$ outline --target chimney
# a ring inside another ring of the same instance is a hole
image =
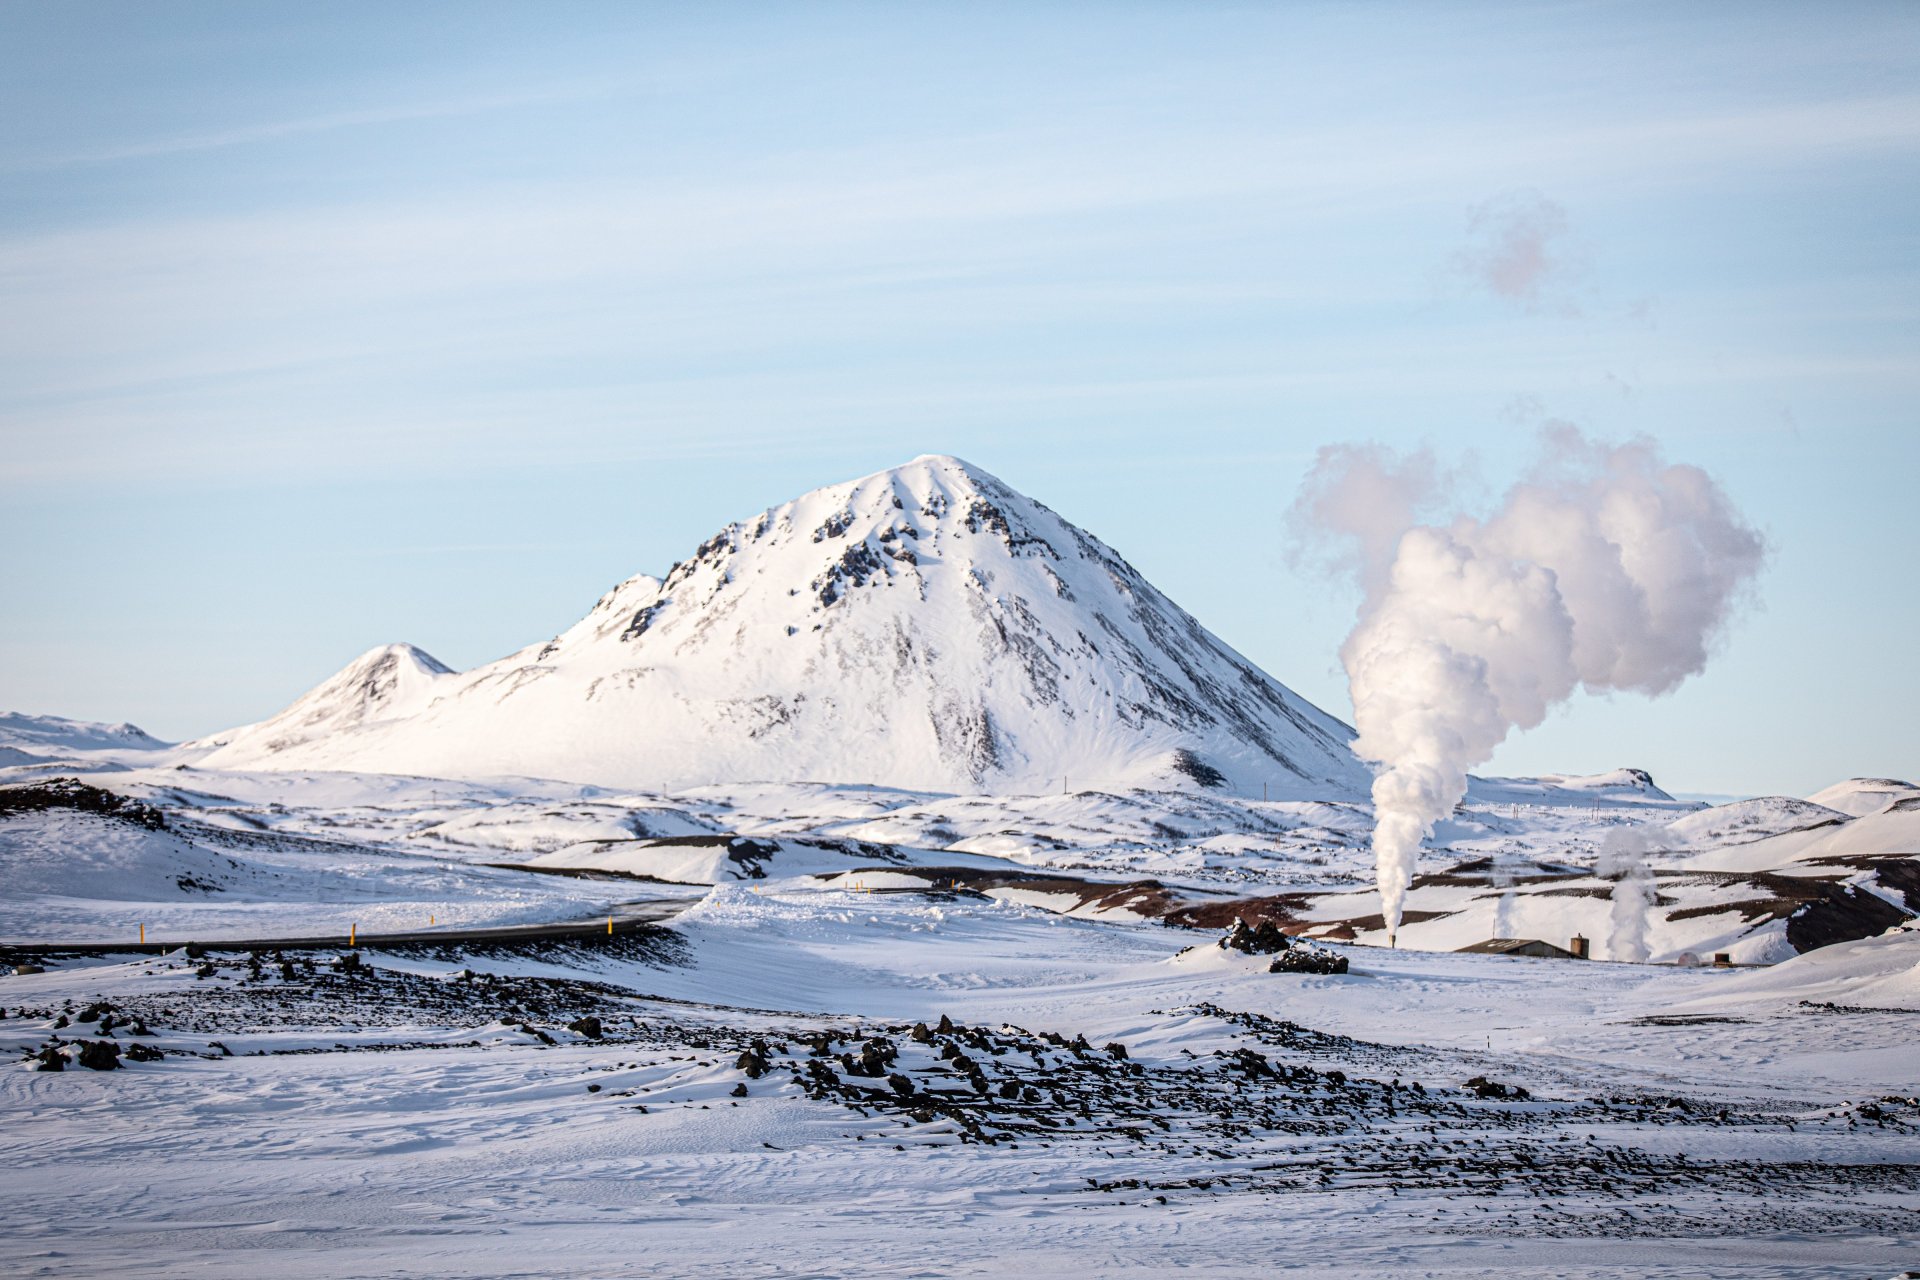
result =
[[[1717,968],[1725,968],[1732,967],[1732,963],[1730,953],[1714,953],[1713,965]]]
[[[1575,935],[1570,941],[1569,949],[1574,958],[1585,960],[1589,958],[1589,940],[1581,935]]]

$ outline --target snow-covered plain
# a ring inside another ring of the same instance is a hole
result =
[[[1016,906],[732,885],[717,889],[677,923],[681,964],[573,952],[550,956],[370,955],[371,976],[250,974],[232,957],[203,979],[185,956],[110,960],[6,981],[7,1036],[23,1045],[46,1037],[55,1011],[102,1000],[147,1019],[165,1059],[108,1074],[14,1070],[0,1076],[7,1126],[0,1266],[19,1275],[745,1275],[1252,1274],[1304,1264],[1320,1275],[1892,1276],[1913,1258],[1920,1108],[1878,1099],[1911,1091],[1909,1014],[1806,1007],[1847,985],[1816,953],[1756,975],[1356,949],[1351,973],[1326,979],[1269,974],[1171,930],[1076,921]],[[851,1050],[884,1033],[919,1093],[976,1095],[907,1024],[942,1017],[991,1041],[973,1052],[993,1086],[1023,1081],[1039,1098],[982,1111],[978,1138],[944,1112],[916,1113],[886,1082],[835,1071],[849,1097],[810,1090],[808,1035],[833,1029]],[[1464,1085],[1477,1077],[1529,1091],[1527,1100],[1484,1099]],[[757,1036],[771,1068],[753,1080],[736,1063]],[[599,1040],[562,1025],[588,1012],[603,1019]],[[1133,1079],[1099,1046],[1124,1043]],[[1086,1053],[1035,1039],[1086,1037]]]
[[[1253,799],[1215,790],[1107,790],[996,797],[812,784],[757,784],[654,793],[521,778],[461,781],[373,774],[209,770],[167,747],[42,741],[0,772],[0,789],[69,776],[158,809],[163,828],[62,808],[0,816],[0,943],[132,940],[140,923],[166,948],[188,941],[599,918],[635,898],[681,897],[687,908],[658,932],[593,943],[414,946],[365,951],[362,971],[329,969],[334,952],[239,953],[52,956],[43,974],[0,978],[0,1044],[26,1055],[81,1039],[150,1046],[163,1056],[112,1071],[0,1071],[1,1271],[25,1275],[927,1275],[1252,1274],[1290,1267],[1333,1276],[1891,1276],[1920,1259],[1920,1102],[1915,1101],[1920,932],[1904,927],[1794,955],[1782,918],[1729,910],[1793,876],[1828,876],[1909,917],[1901,874],[1919,844],[1906,791],[1854,786],[1842,806],[1763,798],[1710,810],[1672,800],[1641,776],[1484,780],[1444,828],[1409,908],[1439,913],[1403,929],[1401,949],[1339,944],[1346,975],[1280,974],[1156,913],[1246,900],[1290,912],[1290,928],[1370,938],[1364,803]],[[1607,957],[1611,883],[1595,871],[1609,832],[1639,830],[1660,896],[1647,919],[1655,964],[1584,963],[1452,953],[1506,925],[1559,944],[1581,929]],[[1745,948],[1769,967],[1676,968],[1674,953]],[[1165,893],[1088,894],[1148,876]],[[871,1078],[853,1069],[882,1041],[890,1060]],[[102,1002],[118,1026],[77,1020]]]

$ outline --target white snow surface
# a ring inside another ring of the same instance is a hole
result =
[[[282,1021],[247,1030],[156,1027],[166,1059],[113,1073],[0,1071],[0,1191],[9,1207],[0,1270],[19,1275],[545,1277],[642,1274],[725,1276],[1266,1275],[1299,1263],[1329,1277],[1891,1277],[1912,1258],[1914,1237],[1886,1223],[1920,1206],[1914,1192],[1874,1188],[1842,1201],[1723,1187],[1714,1175],[1665,1191],[1541,1197],[1522,1177],[1490,1188],[1423,1189],[1345,1177],[1319,1192],[1260,1193],[1226,1183],[1302,1160],[1338,1175],[1364,1135],[1213,1134],[1185,1155],[1142,1150],[1116,1133],[960,1146],[951,1125],[809,1100],[780,1070],[752,1082],[710,1045],[590,1040],[549,1022],[550,1048],[506,1023],[446,1026],[365,1013],[365,1025]],[[691,949],[684,968],[573,960],[367,957],[379,969],[457,988],[456,970],[590,979],[686,1004],[634,1004],[635,1025],[748,1026],[778,1044],[825,1017],[847,1027],[938,1018],[1125,1043],[1133,1063],[1177,1071],[1250,1046],[1292,1063],[1456,1091],[1475,1074],[1526,1085],[1538,1100],[1514,1111],[1563,1128],[1541,1152],[1686,1154],[1699,1167],[1800,1163],[1909,1165],[1920,1160],[1920,1137],[1847,1120],[1879,1095],[1911,1090],[1910,1062],[1893,1050],[1902,1014],[1809,1011],[1800,1001],[1849,994],[1849,972],[1876,982],[1913,959],[1908,935],[1748,974],[1353,949],[1354,972],[1333,979],[1275,975],[1214,949],[1176,958],[1191,936],[1153,927],[1074,921],[1008,904],[958,904],[731,885],[716,889],[673,926]],[[100,999],[218,1008],[251,986],[235,968],[204,981],[178,956],[0,980],[1,1042],[31,1042],[48,1033],[44,1011]],[[1201,1001],[1361,1039],[1355,1049],[1281,1053],[1196,1010]],[[1761,1119],[1727,1126],[1630,1122],[1627,1112],[1554,1120],[1598,1097],[1653,1097],[1654,1117],[1676,1093]],[[1510,1130],[1430,1132],[1412,1115],[1367,1140],[1441,1164],[1509,1140]],[[937,1058],[903,1039],[903,1066],[926,1078]]]
[[[1352,730],[1293,693],[1209,633],[1102,542],[979,469],[951,457],[931,456],[858,480],[821,489],[723,529],[660,579],[641,574],[620,584],[558,637],[462,674],[408,644],[375,649],[271,719],[204,740],[204,766],[226,769],[338,769],[466,778],[524,775],[665,792],[738,781],[860,783],[945,792],[1032,793],[1056,788],[1214,787],[1279,799],[1359,799],[1368,777],[1349,749]]]

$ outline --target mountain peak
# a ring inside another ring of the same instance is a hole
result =
[[[340,767],[460,776],[515,773],[664,789],[742,780],[872,783],[940,791],[1040,791],[1065,786],[1227,786],[1251,794],[1336,796],[1364,793],[1365,775],[1347,746],[1352,733],[1226,647],[1102,542],[977,467],[947,455],[925,455],[899,467],[819,489],[722,528],[661,577],[630,577],[557,638],[457,677],[410,645],[371,652],[273,720],[235,737],[215,767]]]

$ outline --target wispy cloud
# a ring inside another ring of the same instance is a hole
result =
[[[1508,193],[1473,207],[1468,216],[1468,246],[1455,256],[1457,269],[1496,297],[1515,304],[1530,313],[1577,314],[1578,310],[1565,290],[1578,265],[1570,260],[1567,238],[1569,223],[1565,208],[1534,190]]]
[[[446,120],[562,103],[586,101],[609,94],[610,86],[572,85],[510,94],[449,99],[440,101],[390,104],[221,129],[171,135],[98,148],[35,156],[31,155],[0,159],[0,171],[27,172],[155,158],[272,142],[342,130],[411,122]]]

